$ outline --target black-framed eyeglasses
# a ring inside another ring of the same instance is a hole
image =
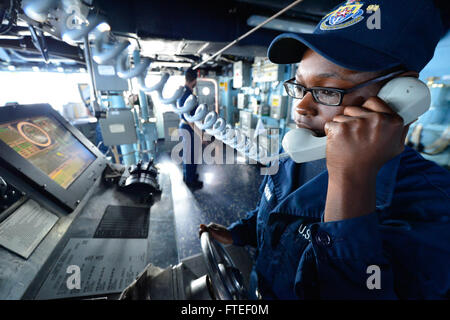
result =
[[[315,102],[321,104],[328,106],[340,106],[343,100],[344,95],[352,92],[365,86],[388,79],[404,72],[403,70],[397,70],[386,75],[380,76],[369,80],[348,89],[344,89],[325,87],[317,87],[307,88],[295,82],[295,78],[288,80],[284,82],[284,87],[288,95],[294,98],[298,99],[302,99],[310,91]]]

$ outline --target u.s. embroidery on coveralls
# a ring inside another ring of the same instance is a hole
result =
[[[329,174],[324,171],[299,187],[295,186],[297,165],[290,159],[281,159],[278,174],[264,177],[260,190],[262,195],[259,206],[245,217],[229,226],[234,244],[257,246],[257,258],[252,272],[250,293],[257,289],[263,299],[434,299],[449,297],[450,287],[450,203],[448,182],[450,173],[432,162],[426,160],[411,148],[406,147],[403,153],[387,162],[378,173],[376,189],[376,211],[364,216],[340,221],[322,222]],[[379,268],[380,280],[379,288],[369,288],[367,281],[370,276],[371,265]]]

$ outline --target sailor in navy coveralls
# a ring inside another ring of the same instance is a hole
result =
[[[195,124],[187,122],[183,113],[180,116],[179,132],[183,143],[183,179],[187,186],[197,189],[202,187],[203,183],[198,179],[197,166],[195,159],[197,153],[201,151],[199,147],[202,143],[198,141],[201,140],[201,133],[195,133]],[[192,69],[188,69],[185,73],[185,87],[184,94],[178,99],[177,103],[179,107],[182,107],[189,96],[193,94],[193,90],[197,83],[197,73]],[[189,114],[193,116],[198,106],[198,104]]]
[[[321,20],[312,34],[283,34],[276,38],[269,47],[268,55],[271,62],[283,64],[300,62],[295,77],[287,87],[293,89],[287,93],[296,97],[296,125],[314,130],[319,136],[327,135],[326,159],[298,165],[290,159],[280,160],[278,173],[265,177],[260,188],[261,199],[257,208],[227,228],[216,224],[200,225],[200,233],[207,230],[220,242],[242,246],[249,245],[257,248],[257,254],[250,281],[249,297],[268,299],[441,299],[450,298],[450,175],[448,171],[425,159],[404,143],[408,128],[384,101],[376,97],[381,87],[391,78],[378,81],[394,71],[399,71],[393,77],[416,77],[433,56],[435,47],[444,32],[439,13],[431,0],[379,0],[372,1],[346,1]],[[368,28],[375,10],[380,10],[381,29]],[[340,93],[333,89],[348,89],[363,83],[367,84],[349,93]],[[330,89],[311,90],[318,87]],[[378,280],[372,277],[376,272]]]

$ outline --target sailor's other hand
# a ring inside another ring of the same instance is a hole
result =
[[[224,244],[232,244],[233,242],[231,232],[224,226],[215,223],[211,223],[207,225],[203,224],[200,224],[199,229],[199,237],[200,237],[202,233],[206,231],[207,232],[216,240]]]

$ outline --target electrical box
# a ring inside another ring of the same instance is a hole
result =
[[[270,113],[270,107],[267,105],[258,104],[258,105],[254,107],[253,112],[254,114],[264,116],[268,116]]]
[[[284,70],[285,66],[283,65],[271,63],[267,58],[261,59],[256,59],[255,57],[255,62],[252,66],[252,75],[253,81],[257,83],[262,82],[271,82],[282,81],[284,77]]]
[[[100,91],[125,91],[129,90],[128,81],[117,76],[116,71],[116,66],[112,63],[108,63],[100,65],[93,61],[92,63],[93,69],[93,73],[97,90]]]
[[[280,143],[279,130],[277,127],[277,130],[273,130],[267,129],[266,132],[258,136],[258,145],[264,148],[268,153],[268,155],[274,155],[278,153],[280,147]]]
[[[197,87],[196,85],[198,95],[197,96],[198,100],[198,104],[205,104],[214,109],[216,104],[216,96],[218,96],[218,92],[216,92],[217,83],[216,78],[212,81],[199,78],[197,81]]]
[[[163,113],[164,133],[164,138],[166,142],[170,142],[171,141],[171,137],[174,132],[174,130],[177,130],[179,126],[180,119],[179,115],[173,112],[168,111]]]
[[[277,119],[281,119],[286,117],[288,98],[287,96],[277,95],[272,95],[270,117]]]
[[[258,100],[255,96],[251,96],[250,98],[249,107],[250,110],[256,110],[254,109],[258,107],[258,105],[260,105],[260,101],[258,101]]]
[[[243,93],[239,93],[237,96],[237,105],[238,109],[243,109],[247,107],[248,105],[248,95]]]
[[[242,130],[242,131],[246,136],[250,137],[251,135],[251,130],[255,128],[256,126],[257,119],[251,114],[253,113],[246,111],[242,110],[238,113],[240,113],[240,122]]]
[[[235,88],[239,88],[246,87],[250,86],[250,65],[247,63],[242,62],[244,61],[238,61],[233,64],[233,87]]]
[[[135,125],[134,117],[131,109],[116,109],[110,108],[107,113],[107,117],[104,119],[100,119],[99,122],[103,139],[104,146],[110,146],[136,143],[137,139],[137,135]]]

